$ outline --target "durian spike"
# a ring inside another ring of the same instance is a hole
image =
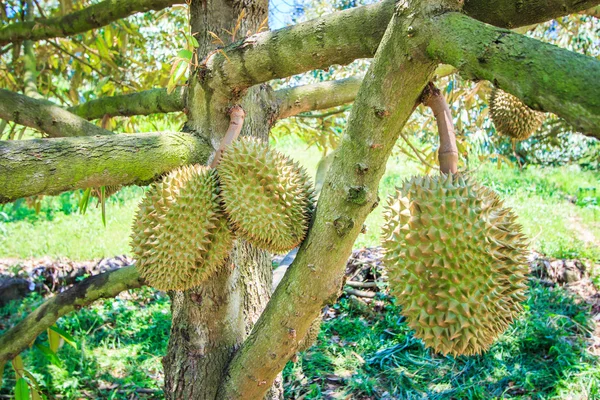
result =
[[[458,152],[453,121],[451,112],[447,102],[441,91],[431,82],[425,88],[421,96],[422,103],[430,108],[433,112],[438,127],[439,141],[438,159],[441,172],[445,174],[456,174],[458,169]]]
[[[222,154],[226,147],[236,140],[240,133],[242,128],[245,117],[245,112],[241,106],[237,105],[231,107],[229,111],[230,120],[230,124],[226,132],[224,137],[221,142],[219,148],[216,152],[210,167],[215,168],[220,161]]]

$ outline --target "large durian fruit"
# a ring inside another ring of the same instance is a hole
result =
[[[493,88],[490,97],[490,115],[496,129],[499,133],[510,137],[517,140],[524,140],[530,137],[541,125],[545,118],[545,114],[531,109],[518,98],[497,88]]]
[[[312,186],[303,168],[280,153],[270,149],[266,143],[254,138],[241,138],[226,149],[217,168],[222,190],[221,194],[229,220],[237,235],[247,240],[255,246],[276,253],[286,252],[299,245],[306,236],[314,202],[314,196]]]
[[[222,267],[233,245],[233,236],[229,229],[218,192],[218,182],[216,171],[199,165],[181,167],[171,172],[160,182],[154,185],[146,194],[139,207],[133,226],[131,245],[137,259],[136,267],[149,285],[161,290],[185,290],[198,286]]]
[[[391,292],[398,300],[409,325],[426,345],[443,354],[470,355],[485,351],[513,320],[521,309],[520,303],[525,297],[527,267],[526,260],[527,243],[512,211],[504,207],[502,202],[494,192],[462,175],[443,175],[439,176],[415,177],[405,182],[395,195],[390,196],[385,212],[386,220],[383,231],[383,242]]]

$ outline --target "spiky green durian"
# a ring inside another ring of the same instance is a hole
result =
[[[387,267],[391,292],[398,300],[409,325],[427,345],[444,354],[463,355],[477,354],[489,348],[492,343],[510,324],[521,309],[520,303],[525,297],[527,266],[526,262],[527,244],[514,213],[506,208],[494,192],[462,176],[443,175],[431,177],[415,177],[405,182],[395,195],[390,196],[385,213],[386,222],[383,231],[384,263]]]
[[[302,242],[306,234],[314,203],[312,186],[303,168],[280,153],[270,149],[266,143],[254,138],[241,138],[226,149],[217,168],[221,185],[223,202],[231,224],[238,235],[258,247],[277,253],[291,250]]]
[[[152,187],[141,202],[132,228],[131,245],[137,260],[136,266],[142,276],[151,286],[163,290],[185,290],[198,286],[222,267],[233,244],[233,237],[229,229],[218,195],[218,183],[216,171],[199,165],[181,167],[168,174],[163,180]]]
[[[493,88],[490,97],[490,115],[496,129],[499,133],[510,137],[517,140],[524,140],[530,137],[541,125],[545,117],[544,113],[533,110],[516,97],[497,88]]]

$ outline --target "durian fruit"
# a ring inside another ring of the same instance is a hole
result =
[[[512,211],[504,207],[502,202],[494,192],[466,177],[450,175],[415,177],[403,183],[403,187],[390,197],[385,212],[386,221],[383,230],[384,263],[387,267],[391,292],[398,300],[409,325],[426,345],[444,354],[469,355],[481,353],[507,328],[521,309],[520,303],[525,297],[527,266],[526,261],[527,243]]]
[[[221,185],[223,202],[231,224],[238,235],[258,247],[276,253],[286,252],[299,245],[306,235],[314,203],[314,196],[312,186],[303,168],[280,153],[269,148],[266,143],[254,138],[242,138],[227,147],[217,168]]]
[[[322,320],[323,322],[322,315],[319,315],[311,324],[308,331],[303,339],[299,342],[297,350],[298,352],[302,352],[308,350],[316,341],[321,328]]]
[[[518,98],[497,88],[493,88],[490,97],[490,115],[496,129],[499,133],[510,137],[517,140],[524,140],[530,137],[541,125],[545,118],[545,114],[531,109]]]
[[[146,194],[139,207],[132,229],[131,245],[137,259],[136,267],[149,285],[161,290],[185,290],[198,286],[222,267],[233,245],[233,237],[224,214],[218,192],[218,182],[216,171],[199,165],[181,167],[171,172],[160,182],[154,185]]]

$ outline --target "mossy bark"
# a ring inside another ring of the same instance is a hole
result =
[[[106,115],[113,116],[121,116],[148,115],[156,113],[163,113],[184,111],[185,103],[185,89],[177,89],[169,94],[166,89],[151,89],[143,91],[129,94],[105,97],[89,101],[76,106],[70,107],[67,110],[74,114],[87,120],[99,119]]]
[[[104,26],[138,12],[163,9],[177,3],[184,3],[184,1],[166,0],[130,0],[126,1],[116,0],[106,0],[65,16],[46,19],[42,18],[32,21],[11,24],[0,28],[0,45],[23,40],[39,40],[67,36],[87,31]]]
[[[272,279],[270,255],[239,239],[225,267],[201,287],[189,291],[171,293],[173,321],[167,354],[163,360],[165,371],[165,394],[168,399],[215,399],[231,358],[249,333],[270,298]],[[246,114],[242,134],[256,136],[267,140],[270,124],[274,119],[276,108],[273,104],[273,92],[268,86],[257,86],[244,93],[235,92],[223,82],[208,79],[200,68],[191,75],[187,100],[188,118],[185,130],[202,137],[211,144],[212,151],[217,148],[229,124],[228,109],[235,104],[241,104]],[[252,2],[238,1],[227,2],[216,0],[191,2],[192,33],[197,32],[200,43],[200,57],[215,48],[208,31],[214,32],[225,39],[229,36],[223,31],[232,29],[243,7],[247,8],[240,32],[255,31],[267,15],[267,1]],[[275,385],[268,396],[269,400],[282,398],[282,388]]]
[[[358,94],[344,135],[334,154],[334,158],[320,195],[313,224],[294,261],[284,277],[251,334],[231,362],[228,378],[219,394],[221,399],[259,399],[295,352],[324,303],[340,290],[347,258],[367,216],[378,202],[378,184],[385,170],[385,166],[400,132],[414,108],[423,89],[434,74],[436,63],[425,52],[427,37],[420,33],[423,16],[416,10],[399,9],[390,23]],[[358,187],[364,195],[359,202],[353,194]],[[406,16],[416,12],[409,24]]]
[[[428,49],[429,54],[445,63],[454,65],[467,78],[476,80],[481,79],[493,82],[497,87],[518,97],[534,110],[552,112],[563,118],[583,133],[600,139],[600,60],[570,51],[503,29],[490,26],[458,13],[449,13],[433,19],[430,30],[431,39]]]
[[[0,88],[0,118],[7,121],[12,121],[18,124],[33,128],[38,130],[50,137],[64,137],[109,135],[113,134],[112,132],[101,128],[79,117],[48,101],[39,98],[34,98],[11,92]],[[35,90],[29,86],[28,91]]]
[[[55,194],[72,189],[113,185],[144,184],[181,165],[206,162],[210,153],[210,147],[206,141],[188,133],[147,133],[141,134],[102,136],[91,138],[66,138],[11,141],[0,141],[0,203],[12,201],[16,199],[41,193],[48,194]]]

